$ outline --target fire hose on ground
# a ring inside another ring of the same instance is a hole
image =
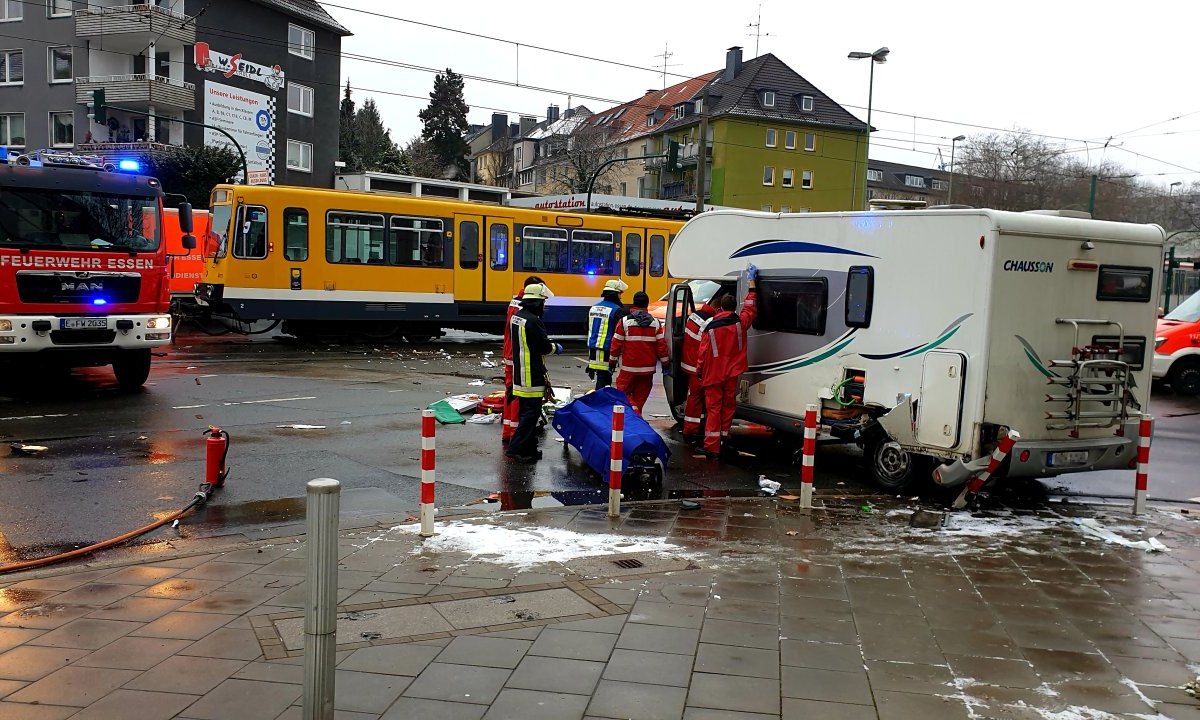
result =
[[[188,504],[179,510],[142,527],[112,538],[84,547],[54,555],[0,566],[0,575],[42,567],[73,559],[114,547],[155,530],[169,523],[176,527],[180,519],[193,509],[203,506],[224,483],[230,471],[225,465],[229,448],[229,433],[215,426],[210,426],[206,432],[206,477]]]

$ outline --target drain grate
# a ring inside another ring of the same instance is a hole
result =
[[[624,569],[635,569],[644,567],[644,563],[635,558],[627,558],[623,559],[612,561],[617,566]]]

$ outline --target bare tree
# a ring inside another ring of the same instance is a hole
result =
[[[411,139],[402,151],[402,158],[409,174],[420,177],[446,179],[449,173],[453,172],[453,168],[448,168],[441,163],[435,150],[431,144],[418,135]]]
[[[594,190],[603,193],[612,192],[610,173],[612,166],[601,168],[606,162],[616,159],[620,152],[618,143],[614,142],[614,133],[610,128],[593,126],[589,123],[580,123],[570,135],[554,136],[543,141],[544,153],[542,163],[546,169],[548,188],[551,192],[574,193],[585,193],[593,176],[598,173]]]
[[[485,182],[499,187],[516,188],[516,183],[513,154],[514,140],[510,135],[506,135],[494,141],[477,155],[477,175],[476,182]]]

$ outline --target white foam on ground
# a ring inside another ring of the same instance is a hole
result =
[[[450,521],[437,524],[435,537],[426,539],[411,552],[415,554],[432,551],[467,553],[470,560],[481,560],[523,569],[550,562],[563,562],[582,557],[637,552],[652,552],[683,555],[682,549],[667,542],[665,538],[586,533],[580,533],[564,529],[543,527],[517,528],[497,526],[490,523],[473,523],[461,521]],[[392,528],[398,532],[419,533],[419,523]]]

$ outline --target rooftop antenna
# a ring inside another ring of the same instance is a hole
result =
[[[663,89],[665,89],[666,85],[667,68],[677,66],[680,64],[669,64],[667,60],[675,54],[669,50],[669,45],[664,44],[664,53],[654,56],[662,59],[663,75]]]
[[[761,30],[761,4],[759,4],[756,19],[756,21],[747,25],[748,28],[753,28],[755,32],[747,33],[748,37],[753,36],[755,39],[755,57],[759,56],[759,46],[760,38],[763,36],[771,37],[772,33],[763,33]]]

